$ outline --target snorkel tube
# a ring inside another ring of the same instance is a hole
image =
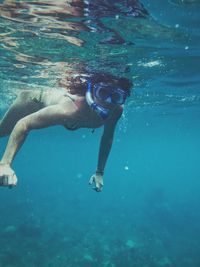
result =
[[[109,109],[107,109],[100,105],[94,102],[92,95],[91,82],[90,83],[88,80],[87,85],[86,100],[88,104],[91,108],[93,110],[104,120],[106,120],[108,118],[109,114]]]

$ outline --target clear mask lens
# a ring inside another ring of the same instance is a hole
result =
[[[99,88],[96,93],[96,96],[100,99],[105,100],[110,96],[110,92],[108,88]]]
[[[126,98],[126,96],[123,90],[116,88],[118,89],[115,89],[110,86],[105,86],[101,84],[94,86],[94,93],[97,98],[108,103],[118,104],[120,105],[124,103]]]
[[[123,95],[118,92],[113,92],[112,95],[112,102],[115,104],[123,104],[124,100]]]

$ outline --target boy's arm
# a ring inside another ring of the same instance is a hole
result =
[[[97,173],[104,173],[104,169],[110,152],[112,146],[115,129],[118,121],[122,114],[122,109],[117,109],[111,117],[106,122],[104,126],[104,130],[103,134],[101,138],[100,147],[99,151],[97,169]]]
[[[53,105],[42,109],[23,118],[17,122],[11,134],[5,151],[1,161],[0,162],[2,164],[11,165],[13,161],[16,154],[24,142],[27,136],[29,131],[35,129],[43,128],[51,126],[58,124],[63,124],[66,119],[67,119],[67,115],[68,115],[64,106],[60,105]]]
[[[111,117],[107,119],[107,120],[104,126],[104,130],[103,134],[101,138],[99,151],[98,158],[98,162],[96,172],[91,178],[89,182],[90,184],[94,183],[95,184],[95,188],[93,188],[97,191],[101,191],[103,186],[103,178],[104,170],[110,151],[112,146],[115,129],[118,121],[121,116],[123,111],[122,106],[114,111]]]

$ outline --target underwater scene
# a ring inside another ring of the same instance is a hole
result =
[[[12,167],[18,178],[17,186],[11,189],[6,186],[0,186],[0,267],[200,267],[200,101],[200,0],[194,0],[48,0],[40,1],[0,0],[0,119],[1,121],[18,95],[24,92],[40,92],[39,98],[45,91],[48,95],[56,91],[65,91],[71,77],[76,77],[84,71],[89,76],[93,73],[105,73],[111,77],[123,77],[133,84],[130,95],[124,105],[124,110],[115,130],[113,144],[105,169],[103,191],[98,193],[88,182],[96,169],[103,127],[81,127],[74,131],[69,130],[55,123],[54,127],[36,127],[26,136],[26,140],[13,161]],[[0,122],[0,155],[2,159],[8,142],[10,132],[5,135]],[[16,110],[15,117],[21,116]],[[16,145],[13,141],[11,149]]]

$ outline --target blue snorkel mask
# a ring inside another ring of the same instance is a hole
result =
[[[89,106],[101,116],[104,120],[108,118],[110,111],[109,109],[104,107],[101,105],[96,103],[93,98],[92,94],[92,92],[95,97],[96,98],[103,102],[116,105],[123,105],[126,99],[127,95],[122,89],[118,88],[114,88],[110,85],[106,83],[98,83],[93,86],[93,89],[91,82],[88,81],[87,84],[86,100]]]
[[[123,105],[125,102],[127,95],[125,91],[119,88],[113,88],[113,85],[111,84],[101,82],[94,85],[93,89],[93,93],[96,98],[106,103],[117,105]]]

